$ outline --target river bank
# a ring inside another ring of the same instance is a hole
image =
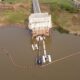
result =
[[[42,12],[46,12],[46,11],[50,13],[52,15],[52,19],[53,27],[55,28],[59,27],[58,28],[57,30],[62,33],[67,33],[76,35],[80,35],[80,10],[78,9],[72,4],[68,2],[67,1],[67,5],[66,3],[60,4],[62,3],[58,4],[57,2],[58,1],[51,3],[46,3],[46,2],[41,4],[41,8]]]
[[[0,24],[0,28],[7,28],[5,27],[10,28],[12,27],[15,28],[27,29],[28,25],[27,27],[27,24],[23,24],[18,23],[14,24]],[[61,33],[64,33],[76,35],[80,36],[80,31],[74,31],[70,30],[60,27],[58,28],[54,27],[53,30],[55,30],[55,29]]]
[[[61,28],[65,31],[63,32],[68,32],[66,33],[76,35],[80,36],[80,31],[76,30],[78,31],[76,31],[66,28]]]
[[[14,24],[0,24],[0,28],[4,28],[8,27],[6,28],[10,27],[11,29],[11,27],[18,28],[26,29],[27,28],[25,24],[21,24],[18,23]]]
[[[62,33],[65,33],[67,31],[69,34],[80,35],[80,11],[75,8],[74,9],[74,5],[73,7],[71,0],[70,2],[63,0],[61,0],[58,4],[58,0],[55,1],[51,0],[53,2],[48,2],[40,1],[41,11],[43,12],[47,12],[51,14],[52,16],[52,20],[53,26],[54,28],[58,27],[62,28],[59,30],[64,32]],[[28,2],[22,3],[0,3],[0,12],[1,10],[0,15],[0,28],[4,28],[9,26],[10,27],[26,28],[27,28],[28,20],[29,15],[32,13],[32,8],[31,1],[29,0]],[[65,1],[65,3],[62,2]]]

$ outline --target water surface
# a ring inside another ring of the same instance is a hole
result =
[[[37,67],[36,68],[35,61],[36,53],[32,51],[31,46],[31,35],[30,35],[28,30],[24,29],[16,28],[11,27],[13,28],[2,28],[0,29],[0,80],[77,80],[75,79],[80,80],[80,61],[80,55],[77,55],[61,61],[59,61],[55,63],[49,65],[43,68]],[[66,34],[62,34],[56,31],[55,31],[51,33],[51,38],[46,41],[47,48],[47,52],[51,54],[52,56],[52,60],[55,60],[63,57],[80,51],[80,37],[72,35]],[[6,52],[1,50],[3,47],[10,55],[13,59],[15,63],[20,66],[14,65],[13,64],[9,55],[8,55],[4,53]],[[25,67],[26,67],[26,69],[22,68]]]

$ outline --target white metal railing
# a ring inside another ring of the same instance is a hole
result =
[[[37,0],[32,0],[33,8],[34,13],[40,13],[41,12],[39,4],[39,1]]]

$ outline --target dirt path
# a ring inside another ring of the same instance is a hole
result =
[[[6,3],[0,3],[0,9],[4,10],[8,9],[9,10],[16,10],[20,8],[23,8],[28,9],[30,7],[30,3],[18,3],[14,4]]]
[[[26,25],[25,24],[21,24],[18,23],[14,24],[0,24],[0,28],[10,27],[14,27],[19,28],[26,29]]]

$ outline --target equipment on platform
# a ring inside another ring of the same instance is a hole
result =
[[[41,35],[48,36],[49,36],[49,32],[52,27],[51,19],[51,15],[50,15],[47,13],[34,13],[30,15],[29,18],[29,26],[28,24],[29,29],[33,30],[32,31],[32,35],[33,37]]]
[[[33,51],[36,50],[38,50],[38,45],[36,44],[32,44],[32,47]]]
[[[36,63],[39,65],[42,65],[43,63],[42,56],[38,56],[36,59]]]
[[[47,62],[51,62],[51,55],[45,55],[47,56],[44,55],[42,56],[38,56],[36,60],[37,64],[40,65],[45,64]]]
[[[42,41],[43,45],[43,52],[44,52],[42,56],[40,53],[40,49],[39,52],[40,55],[37,57],[37,64],[40,65],[45,64],[47,62],[51,62],[52,60],[51,59],[51,55],[48,55],[46,51],[45,40],[46,38],[43,36],[37,36],[36,39],[38,42]],[[39,49],[39,45],[38,44],[38,49]]]
[[[51,55],[45,55],[47,56],[43,55],[42,58],[43,63],[44,63],[48,62],[46,61],[51,62]]]

